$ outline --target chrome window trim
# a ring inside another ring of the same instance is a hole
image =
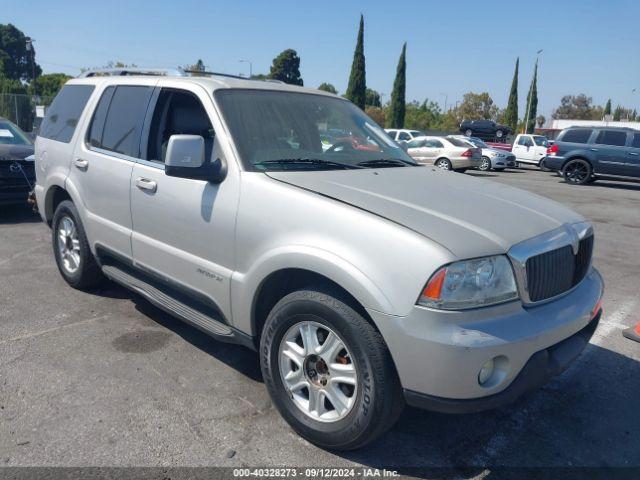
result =
[[[511,261],[514,270],[518,292],[522,301],[525,306],[534,306],[552,301],[569,293],[580,284],[575,285],[570,289],[553,297],[535,302],[531,300],[527,283],[526,261],[530,258],[568,245],[572,247],[573,255],[577,254],[580,241],[589,236],[593,235],[593,226],[587,222],[578,222],[571,224],[565,224],[557,228],[526,240],[513,246],[508,250],[507,255]],[[587,271],[591,270],[592,255]]]

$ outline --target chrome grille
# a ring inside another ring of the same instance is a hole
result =
[[[569,290],[580,282],[586,276],[591,261],[593,246],[593,236],[591,235],[580,240],[577,255],[573,254],[572,245],[567,245],[532,257],[526,260],[526,275],[529,298],[532,303],[554,297]]]

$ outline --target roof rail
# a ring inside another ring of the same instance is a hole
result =
[[[99,76],[185,76],[185,72],[179,69],[162,69],[148,68],[126,67],[121,68],[116,68],[94,69],[88,70],[80,74],[79,78],[85,78]]]

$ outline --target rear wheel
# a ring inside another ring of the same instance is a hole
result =
[[[580,159],[575,159],[568,162],[563,169],[563,177],[567,183],[578,185],[583,185],[589,182],[592,175],[592,169],[590,164],[586,160]]]
[[[315,444],[325,448],[344,450],[359,448],[376,439],[395,423],[404,405],[400,386],[391,357],[379,332],[341,297],[340,293],[320,287],[309,287],[286,296],[277,303],[267,318],[260,343],[260,357],[264,381],[275,405],[284,418],[298,434]]]
[[[98,265],[90,249],[85,232],[75,205],[69,199],[60,203],[56,209],[52,223],[52,239],[54,254],[59,271],[67,283],[71,286],[78,289],[85,289],[97,286],[102,282],[104,278]]]
[[[452,166],[451,162],[447,159],[446,158],[442,158],[437,160],[437,161],[433,164],[440,169],[445,170],[452,170]]]
[[[542,159],[539,164],[539,168],[544,172],[550,172],[551,170],[550,168],[546,166],[545,161],[545,159]]]
[[[473,133],[471,129],[466,129],[465,134],[468,137],[472,136]]]
[[[491,170],[491,162],[489,158],[490,157],[483,156],[482,159],[480,166],[477,168],[482,171],[487,171]]]

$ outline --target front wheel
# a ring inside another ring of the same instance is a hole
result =
[[[580,159],[576,159],[568,162],[563,169],[563,177],[567,183],[577,185],[583,185],[590,182],[589,181],[592,175],[592,169],[590,164],[586,160]]]
[[[497,130],[495,134],[497,138],[502,138],[504,134],[502,130]]]
[[[309,441],[325,449],[348,450],[361,447],[376,439],[395,423],[403,408],[404,402],[392,359],[380,334],[368,321],[345,301],[340,294],[329,289],[311,287],[287,295],[277,303],[267,318],[260,343],[260,355],[263,378],[274,404],[284,418],[296,432]]]
[[[465,136],[470,137],[471,137],[473,133],[471,129],[466,129],[465,134]]]
[[[487,171],[491,170],[491,162],[489,157],[483,156],[482,159],[482,161],[479,167],[477,168],[482,171]]]

